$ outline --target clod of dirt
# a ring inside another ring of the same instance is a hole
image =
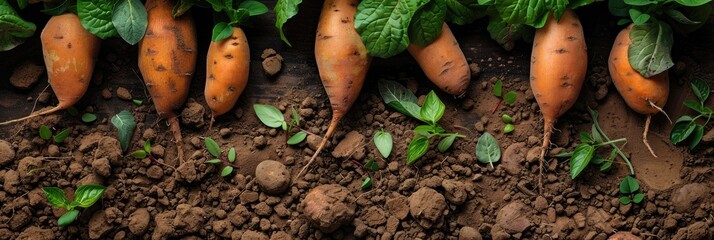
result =
[[[267,235],[261,232],[256,231],[248,230],[241,236],[241,240],[267,240],[269,239]]]
[[[712,233],[709,228],[708,224],[705,222],[695,222],[687,227],[679,229],[672,239],[675,240],[699,240],[712,239]]]
[[[137,235],[141,235],[148,229],[150,218],[151,217],[147,209],[145,208],[139,208],[130,215],[129,220],[128,227],[132,234]]]
[[[481,70],[480,66],[476,63],[470,63],[469,66],[472,77],[473,78],[475,78],[479,76],[481,72]]]
[[[315,135],[308,135],[306,139],[306,140],[308,147],[314,151],[317,149],[322,139],[319,136]]]
[[[285,165],[279,162],[272,160],[265,160],[258,164],[255,171],[256,180],[261,189],[265,192],[269,194],[278,195],[282,193],[290,187],[290,172]]]
[[[465,226],[460,229],[458,237],[459,240],[482,240],[482,237],[480,233],[475,229],[471,227]]]
[[[390,198],[386,201],[386,206],[388,211],[391,216],[395,216],[396,217],[400,220],[402,220],[406,218],[409,212],[409,200],[407,197],[400,195],[397,194],[397,196]]]
[[[335,158],[344,158],[348,157],[359,148],[365,138],[363,135],[356,131],[351,131],[345,136],[333,150],[332,155]]]
[[[167,211],[159,213],[154,217],[155,227],[151,237],[151,239],[157,240],[158,239],[167,239],[174,232],[173,219],[177,213],[174,211]]]
[[[286,232],[282,231],[277,231],[279,232],[274,232],[271,236],[270,240],[293,240],[292,236]]]
[[[177,206],[176,211],[177,213],[173,221],[173,225],[176,230],[183,234],[194,233],[198,232],[203,226],[205,222],[206,218],[206,213],[204,209],[199,207],[193,207],[187,204],[181,204]]]
[[[182,180],[186,182],[190,183],[197,179],[197,173],[195,167],[195,161],[193,160],[188,160],[181,165],[177,168],[174,175],[177,180]]]
[[[464,203],[468,197],[467,188],[466,184],[461,181],[459,181],[448,179],[444,179],[441,184],[445,191],[445,196],[448,201],[456,205],[460,205]]]
[[[51,94],[52,93],[46,92],[42,92],[38,95],[37,100],[40,103],[46,104],[50,100]]]
[[[116,90],[116,94],[119,99],[125,100],[129,101],[132,100],[132,96],[130,92],[125,88],[121,87],[118,87]]]
[[[421,226],[428,229],[435,225],[439,225],[441,223],[443,213],[447,206],[444,196],[435,190],[427,187],[422,187],[411,195],[409,198],[409,206],[411,215],[416,219]]]
[[[608,240],[640,240],[642,239],[629,232],[618,232],[609,237]]]
[[[263,59],[262,63],[263,69],[266,74],[267,75],[271,77],[278,73],[281,69],[282,67],[282,63],[283,59],[281,55],[277,53],[274,49],[270,48],[266,49],[265,49],[261,55],[262,60]]]
[[[17,231],[21,230],[24,226],[28,224],[32,218],[31,214],[26,210],[22,210],[15,212],[15,213],[10,220],[9,225],[10,229],[16,231]]]
[[[268,49],[264,49],[261,55],[261,59],[265,59],[272,56],[276,55],[277,53],[274,49],[270,48],[266,48]]]
[[[108,177],[111,173],[111,167],[108,159],[104,157],[94,160],[91,165],[94,171],[98,174],[104,177]]]
[[[504,232],[511,235],[521,233],[533,225],[526,215],[525,205],[519,201],[515,201],[505,206],[498,211],[496,219],[496,223],[491,230],[491,234],[495,236],[500,235]]]
[[[39,66],[29,62],[25,62],[18,66],[10,77],[10,83],[15,87],[22,90],[28,90],[38,81],[40,76],[45,72],[45,68],[43,66]]]
[[[112,165],[121,165],[120,158],[122,154],[122,150],[121,150],[119,142],[115,137],[102,137],[98,142],[97,148],[94,153],[97,158],[102,157],[106,157]]]
[[[701,199],[708,199],[709,192],[709,188],[705,185],[700,183],[691,183],[683,186],[679,189],[673,192],[671,199],[674,209],[677,212],[683,213],[689,211],[693,206],[697,202]]]
[[[702,140],[702,141],[706,142],[710,142],[714,141],[714,128],[710,130],[705,134],[703,135]]]
[[[90,239],[99,239],[103,237],[108,231],[112,229],[112,225],[109,224],[106,219],[105,212],[103,211],[96,211],[92,216],[89,221],[89,235]]]
[[[37,158],[28,156],[20,160],[18,164],[17,170],[21,179],[24,181],[30,180],[31,176],[36,176],[35,171],[41,167],[42,162],[42,158]]]
[[[55,239],[54,231],[51,229],[43,229],[39,227],[34,226],[30,226],[25,229],[17,238],[17,240],[50,240]]]
[[[107,88],[104,88],[101,93],[103,99],[107,100],[111,99],[112,95],[111,91]]]
[[[8,170],[4,175],[3,190],[8,193],[13,194],[17,193],[17,187],[20,183],[19,179],[19,175],[16,171],[12,170]]]
[[[319,227],[324,232],[329,234],[344,224],[352,222],[355,212],[356,205],[355,198],[347,188],[337,184],[330,184],[328,185],[322,185],[315,188],[310,191],[301,202],[301,206],[304,214],[308,220]]]
[[[519,143],[512,144],[504,151],[502,164],[501,164],[508,173],[512,175],[517,175],[520,171],[522,167],[521,163],[526,159],[526,144],[523,142],[517,142]]]
[[[365,210],[361,218],[365,224],[371,227],[375,227],[375,228],[383,224],[387,221],[387,215],[385,211],[379,207],[373,206]]]
[[[200,128],[204,126],[204,114],[205,110],[202,105],[193,101],[189,101],[186,106],[182,111],[181,116],[182,123],[188,125],[193,126],[197,128]]]
[[[2,140],[0,140],[0,165],[3,165],[8,163],[15,159],[15,151],[9,142]]]

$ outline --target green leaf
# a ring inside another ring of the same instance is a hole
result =
[[[300,117],[297,111],[294,107],[291,107],[292,117],[292,124],[296,125],[300,125]]]
[[[510,51],[514,48],[516,41],[524,37],[526,28],[527,25],[519,24],[511,24],[504,21],[500,16],[496,15],[489,15],[489,22],[487,26],[487,30],[489,33],[491,38],[501,45],[505,50]]]
[[[58,219],[57,224],[59,226],[65,226],[69,225],[75,221],[78,216],[79,212],[79,210],[74,209],[65,213]]]
[[[517,98],[517,93],[514,91],[508,91],[504,96],[504,103],[509,104],[507,105],[512,105],[516,102]]]
[[[179,0],[172,10],[172,14],[174,18],[181,16],[185,13],[193,6],[197,4],[199,0]]]
[[[371,187],[373,184],[372,179],[371,177],[367,177],[363,182],[361,185],[361,189],[364,190]]]
[[[420,46],[426,46],[433,42],[441,33],[444,20],[446,13],[446,6],[442,0],[431,0],[431,1],[418,10],[414,15],[408,29],[409,38],[412,44],[413,43]]]
[[[70,204],[86,208],[92,206],[95,202],[101,198],[106,188],[103,186],[92,184],[86,184],[88,185],[83,185],[77,188],[74,197],[74,201]]]
[[[605,162],[605,160],[602,156],[598,155],[594,155],[591,161],[594,164],[599,164],[597,165],[601,164]]]
[[[79,112],[76,107],[72,106],[68,108],[67,109],[66,111],[72,116],[78,116],[79,114]]]
[[[581,132],[580,135],[580,139],[581,143],[587,143],[589,144],[594,142],[592,138],[593,138],[592,135],[589,134],[585,132]]]
[[[218,42],[225,39],[230,37],[233,33],[233,27],[228,25],[226,22],[218,22],[214,27],[212,33],[212,41],[214,42]]]
[[[633,200],[633,202],[638,204],[638,203],[642,202],[643,199],[644,201],[645,195],[642,193],[637,193],[639,194],[635,194],[635,195],[632,200]]]
[[[380,80],[378,83],[378,88],[381,96],[386,104],[403,114],[416,119],[421,120],[420,111],[420,107],[416,104],[418,100],[416,96],[408,89],[400,84],[396,82],[387,80]]]
[[[71,132],[72,131],[68,128],[69,129],[65,129],[54,136],[54,142],[56,143],[60,143],[64,142],[67,137],[68,137]]]
[[[126,151],[129,145],[130,140],[133,135],[136,125],[135,119],[130,112],[124,110],[113,116],[111,120],[112,124],[118,129],[118,136],[120,144],[122,151]]]
[[[90,113],[84,113],[81,118],[83,122],[87,123],[94,122],[97,118],[98,117],[94,114]]]
[[[220,177],[225,177],[229,175],[233,172],[234,168],[231,166],[225,166],[222,170],[220,175],[222,176]]]
[[[453,135],[449,135],[441,139],[437,146],[437,148],[440,152],[444,153],[445,152],[452,146],[455,139],[456,139],[456,135],[451,134]]]
[[[676,17],[670,16],[674,21],[671,21],[670,23],[673,29],[679,33],[685,35],[694,31],[702,27],[707,21],[712,12],[712,4],[705,4],[695,7],[684,7],[677,9],[688,19],[696,24],[683,24],[681,19],[677,21]]]
[[[650,22],[640,25],[634,25],[630,33],[630,38],[632,42],[628,50],[630,65],[643,76],[648,78],[664,71],[668,69],[674,65],[671,58],[671,50],[673,42],[673,36],[672,31],[669,25],[663,22]]]
[[[608,8],[611,14],[615,16],[622,17],[630,16],[629,15],[629,10],[631,6],[625,3],[624,0],[608,0]]]
[[[210,159],[212,160],[208,160],[203,163],[212,164],[217,164],[223,162],[219,159]]]
[[[476,155],[479,161],[483,163],[489,163],[493,169],[493,163],[499,161],[501,156],[501,152],[500,147],[496,139],[489,133],[485,132],[479,139],[476,145]]]
[[[618,26],[622,26],[627,25],[631,23],[631,19],[625,18],[618,20],[617,24]]]
[[[420,111],[420,115],[423,120],[428,123],[434,125],[440,120],[443,115],[445,110],[445,106],[438,97],[433,90],[428,93],[422,106]]]
[[[365,163],[364,167],[368,170],[374,172],[378,171],[379,170],[379,166],[378,165],[374,159],[370,159]]]
[[[222,11],[225,7],[225,3],[223,1],[219,0],[206,0],[206,2],[208,2],[215,12],[218,12]]]
[[[229,25],[232,26],[236,26],[244,24],[250,16],[250,14],[247,9],[243,9],[239,8],[240,9],[225,9],[226,14],[227,13],[230,20]]]
[[[211,155],[217,158],[219,158],[221,154],[221,151],[219,146],[216,141],[209,137],[206,137],[205,140],[205,144],[207,149]]]
[[[572,158],[573,152],[563,152],[559,153],[553,156],[557,158],[562,158],[566,157],[570,158],[571,156]]]
[[[132,151],[131,156],[137,159],[142,159],[146,158],[147,154],[147,151],[141,150],[137,150],[133,152]]]
[[[689,143],[689,148],[692,149],[693,149],[699,144],[703,137],[704,133],[704,126],[698,125],[696,125],[694,132],[693,130],[693,135],[691,135],[691,139]]]
[[[146,151],[148,153],[152,152],[151,151],[151,147],[150,140],[146,140],[144,144],[144,151]]]
[[[307,133],[303,131],[299,131],[288,139],[287,143],[290,145],[295,145],[301,143],[307,137]]]
[[[68,11],[68,8],[70,8],[70,1],[68,0],[61,0],[61,2],[57,2],[51,1],[53,2],[47,2],[43,3],[44,7],[44,9],[40,11],[42,12],[49,15],[54,16],[62,14]]]
[[[231,148],[230,149],[228,155],[228,161],[232,163],[235,162],[236,158],[236,151],[234,147],[233,147]]]
[[[28,4],[27,0],[17,0],[18,6],[20,9],[24,9],[26,8]],[[7,4],[5,3],[0,3],[1,4]],[[4,2],[6,2],[5,0]]]
[[[407,154],[407,164],[411,164],[413,163],[425,154],[428,149],[429,145],[429,139],[425,136],[421,135],[417,135],[419,136],[414,137],[410,143],[408,147]]]
[[[495,96],[497,97],[501,97],[502,95],[502,81],[498,79],[494,86],[492,91]]]
[[[46,197],[48,202],[54,207],[59,208],[66,208],[69,204],[69,202],[63,190],[59,188],[55,187],[43,187],[42,190],[44,193]]]
[[[709,3],[712,0],[674,0],[678,3],[684,6],[694,7]]]
[[[683,103],[683,104],[691,109],[700,113],[704,112],[703,111],[703,109],[701,103],[694,100],[688,99],[686,99]]]
[[[242,8],[247,10],[250,16],[255,16],[263,14],[268,12],[268,9],[266,5],[260,2],[253,0],[247,0],[240,3],[239,8]]]
[[[505,20],[507,23],[516,24],[524,24],[538,28],[543,27],[547,18],[549,10],[547,9],[545,0],[503,0],[501,1],[495,1],[494,5],[496,9],[501,14],[501,18]]]
[[[613,164],[613,160],[609,161],[607,161],[603,163],[600,167],[600,171],[605,171],[609,169],[612,165]]]
[[[629,194],[637,192],[639,189],[639,184],[637,180],[630,176],[626,176],[622,181],[620,185],[620,192],[623,194]]]
[[[277,128],[282,126],[286,123],[282,112],[272,105],[254,104],[253,107],[256,114],[262,123],[269,127],[273,128]],[[285,129],[287,127],[282,127]]]
[[[5,51],[10,50],[23,43],[26,38],[30,37],[35,33],[36,27],[34,23],[27,21],[20,17],[20,16],[7,1],[0,1],[0,51]],[[19,4],[22,9],[22,4]]]
[[[507,124],[512,123],[512,117],[510,115],[504,114],[502,116],[502,121]]]
[[[509,123],[504,126],[503,132],[507,134],[513,132],[515,129],[515,125]]]
[[[421,135],[428,135],[432,133],[430,132],[434,131],[434,129],[431,125],[420,125],[416,127],[415,127],[413,131]]]
[[[644,6],[652,4],[656,4],[657,2],[657,0],[624,0],[624,3],[634,6]]]
[[[604,142],[604,138],[597,129],[596,125],[594,123],[591,128],[592,138],[593,141],[595,141],[595,143],[600,143]]]
[[[373,138],[374,143],[377,149],[384,158],[388,158],[391,153],[393,146],[393,141],[392,137],[390,133],[383,130],[381,130],[376,133],[375,134]]]
[[[96,36],[102,39],[115,36],[118,34],[117,30],[112,22],[113,14],[114,1],[110,0],[77,0],[77,13],[84,28]]]
[[[646,13],[642,13],[642,12],[635,8],[631,8],[630,10],[629,8],[629,14],[632,20],[635,25],[640,25],[645,23],[650,19],[650,15]]]
[[[430,1],[428,0],[364,0],[359,3],[355,17],[355,27],[370,55],[382,58],[388,58],[400,53],[407,48],[409,41],[408,32],[409,24],[416,11]]]
[[[549,0],[551,1],[546,1],[547,8],[552,12],[556,20],[559,20],[562,16],[565,11],[566,7],[568,3],[568,0]]]
[[[631,199],[627,196],[624,196],[619,198],[619,202],[624,205],[627,205],[631,203]]]
[[[139,99],[133,99],[132,102],[137,106],[141,106],[143,103],[143,101]]]
[[[698,78],[693,80],[692,80],[690,84],[694,93],[702,104],[708,99],[710,93],[710,89],[708,85],[704,80]]]
[[[570,173],[571,179],[575,179],[588,165],[593,156],[595,150],[594,146],[587,144],[581,144],[576,147],[573,153],[573,155],[570,161]]]
[[[680,11],[675,9],[666,9],[665,12],[669,17],[679,23],[689,25],[694,25],[702,23],[699,21],[695,21],[690,19],[686,16]]]
[[[682,142],[690,136],[694,130],[695,130],[696,126],[695,122],[691,121],[677,121],[674,125],[671,131],[670,135],[670,139],[673,144],[678,144]]]
[[[144,6],[140,0],[120,0],[119,4],[115,8],[112,18],[112,22],[118,33],[127,43],[133,45],[139,42],[143,37],[146,31],[148,24],[147,12]]]
[[[298,14],[298,6],[303,0],[278,0],[274,8],[275,16],[275,26],[278,30],[280,34],[280,37],[287,45],[292,46],[285,35],[283,29],[283,25],[291,18]]]
[[[469,24],[473,22],[477,19],[485,16],[486,12],[487,5],[493,5],[491,4],[480,4],[478,0],[431,0],[433,1],[444,2],[447,8],[446,18],[448,21],[458,25],[462,25]]]
[[[39,127],[39,135],[41,139],[48,140],[52,137],[52,133],[50,129],[47,126],[43,125]]]

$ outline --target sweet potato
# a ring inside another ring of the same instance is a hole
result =
[[[531,57],[530,82],[531,88],[544,118],[544,134],[542,148],[540,156],[539,177],[539,186],[542,190],[542,167],[546,152],[550,144],[550,139],[556,119],[570,109],[577,99],[584,81],[587,65],[587,49],[581,24],[576,14],[571,10],[566,10],[558,22],[551,13],[544,27],[536,30]]]
[[[471,79],[471,72],[465,57],[459,46],[459,45],[447,24],[443,23],[441,33],[432,43],[425,47],[412,43],[407,48],[408,52],[413,56],[429,79],[442,90],[452,95],[461,96],[466,92]]]
[[[319,20],[315,43],[315,56],[320,76],[332,107],[332,118],[326,133],[319,146],[308,163],[298,174],[299,177],[311,164],[322,150],[342,118],[355,102],[363,85],[371,60],[361,39],[354,27],[354,17],[359,0],[325,0]]]
[[[250,63],[250,55],[249,46],[245,34],[241,28],[235,27],[234,26],[232,36],[218,42],[211,42],[207,55],[205,95],[206,102],[212,111],[211,117],[210,130],[216,116],[220,116],[233,108],[240,95],[245,88],[248,80]]]
[[[179,161],[183,162],[183,155],[181,143],[182,138],[179,123],[176,115],[173,111],[179,109],[183,104],[187,96],[191,79],[194,73],[197,53],[196,31],[191,14],[186,13],[176,18],[172,17],[173,2],[168,0],[148,0],[145,4],[148,16],[148,26],[144,37],[139,43],[139,50],[138,65],[159,116],[168,121],[177,143]]]
[[[632,43],[629,36],[633,26],[632,24],[621,31],[618,35],[612,48],[608,61],[609,71],[614,84],[628,106],[636,112],[647,115],[643,133],[643,141],[653,156],[657,157],[647,140],[647,135],[652,116],[659,112],[663,112],[661,107],[665,105],[667,101],[669,93],[669,83],[668,70],[649,78],[645,78],[630,65],[628,54],[629,47]]]
[[[86,91],[92,78],[93,71],[96,59],[100,49],[101,41],[98,37],[94,36],[83,27],[77,15],[73,13],[67,13],[51,17],[45,26],[40,36],[43,52],[44,61],[46,66],[48,76],[48,80],[53,90],[59,101],[57,106],[48,110],[37,112],[22,118],[0,123],[0,125],[8,124],[51,113],[68,108],[78,102],[82,97]]]

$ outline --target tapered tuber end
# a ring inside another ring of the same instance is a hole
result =
[[[171,131],[173,132],[175,142],[176,142],[178,158],[179,160],[179,164],[181,164],[184,162],[184,158],[182,144],[182,138],[181,131],[178,119],[178,117],[174,115],[167,118],[167,122],[169,123]]]
[[[547,151],[550,144],[553,125],[554,125],[552,120],[545,120],[544,125],[544,132],[543,143],[539,160],[539,172],[538,183],[539,193],[542,194],[543,188],[542,182],[543,172],[543,163],[545,159],[545,155]]]
[[[212,111],[210,120],[208,130],[209,131],[211,130],[214,122],[215,121],[215,117],[216,115],[214,111]]]
[[[25,117],[24,117],[17,119],[11,120],[4,122],[0,122],[0,126],[4,125],[8,125],[14,123],[30,119],[40,116],[53,113],[58,111],[64,109],[64,107],[60,105],[59,105],[55,107],[44,111],[38,112],[33,113]]]
[[[653,156],[656,158],[658,157],[653,150],[648,141],[648,132],[651,121],[652,115],[647,115],[646,121],[643,134],[643,142]]]
[[[296,178],[298,178],[306,171],[323,149],[339,123],[342,117],[342,115],[337,115],[333,114],[333,118],[332,119],[325,135],[322,140],[317,149],[307,164],[301,170],[297,175]]]

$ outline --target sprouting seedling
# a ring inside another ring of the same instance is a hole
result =
[[[373,140],[375,145],[377,149],[384,158],[388,158],[391,153],[393,146],[393,141],[392,137],[390,133],[385,131],[383,129],[374,134]]]
[[[495,113],[502,103],[506,103],[508,105],[512,105],[516,102],[518,93],[512,90],[507,92],[508,93],[503,94],[503,85],[501,80],[497,80],[497,81],[494,86],[492,92],[495,96],[499,98],[499,101],[496,106],[491,113]]]
[[[141,106],[143,103],[143,101],[139,99],[132,99],[132,102],[137,106]]]
[[[105,191],[105,187],[103,186],[92,184],[79,186],[74,193],[74,199],[70,202],[62,189],[55,187],[43,187],[42,190],[47,198],[48,202],[54,207],[59,208],[64,208],[68,211],[60,217],[57,222],[58,226],[66,226],[74,222],[79,214],[79,210],[75,209],[78,207],[87,208],[91,207],[94,203],[100,199]]]
[[[684,105],[700,114],[694,117],[686,115],[681,116],[675,123],[670,134],[670,140],[674,145],[687,141],[690,149],[694,149],[699,144],[703,137],[705,127],[711,119],[712,115],[714,114],[714,110],[706,106],[705,103],[709,96],[710,89],[707,83],[699,78],[691,82],[691,88],[699,101],[688,99],[684,101]],[[703,124],[696,123],[698,119],[705,119]]]
[[[502,120],[505,124],[503,131],[505,134],[510,133],[514,131],[515,129],[515,125],[513,124],[513,120],[511,116],[506,114],[503,114],[502,116]]]
[[[289,124],[285,119],[282,112],[274,106],[270,105],[258,104],[254,104],[253,107],[256,114],[262,123],[267,126],[273,128],[281,128],[286,131],[286,137],[287,139],[287,134],[293,131],[293,129],[299,129],[299,131],[286,140],[288,145],[294,145],[298,144],[302,142],[306,139],[307,135],[312,133],[305,130],[299,128],[300,122],[300,117],[295,108],[293,106],[291,109],[291,118]]]
[[[628,175],[624,178],[620,184],[620,192],[624,195],[619,198],[620,204],[626,205],[632,202],[637,204],[643,201],[645,197],[644,193],[639,192],[640,187],[638,181],[634,178]]]
[[[377,172],[379,170],[379,166],[378,165],[374,159],[370,158],[364,165],[363,167],[367,170],[367,176],[361,185],[361,189],[364,190],[370,188],[373,184],[373,178],[372,174]]]
[[[212,138],[206,137],[205,140],[205,144],[208,151],[215,159],[207,160],[205,163],[209,164],[220,165],[222,166],[221,172],[221,176],[225,177],[231,174],[238,166],[234,163],[236,159],[236,155],[235,148],[230,148],[226,158],[222,157],[221,150],[218,144]]]
[[[154,160],[154,156],[150,153],[152,152],[151,148],[151,144],[149,140],[146,140],[143,148],[135,151],[131,154],[134,158],[141,159],[148,157]]]
[[[600,171],[608,170],[612,165],[618,155],[625,161],[629,168],[632,175],[634,175],[634,170],[629,160],[615,143],[628,141],[624,138],[612,140],[603,132],[599,125],[598,118],[598,114],[595,110],[588,108],[588,110],[593,120],[593,124],[590,133],[584,132],[580,133],[580,142],[573,152],[566,152],[558,154],[554,157],[570,157],[570,173],[571,179],[574,179],[591,163],[600,165]],[[607,159],[597,154],[598,150],[608,144],[611,148],[610,154]]]
[[[53,134],[49,127],[42,125],[39,129],[39,134],[40,138],[44,140],[48,140],[52,139],[56,143],[63,143],[67,137],[68,137],[71,132],[72,131],[68,128],[61,131],[55,135],[53,135]]]
[[[88,123],[90,123],[96,121],[97,117],[95,114],[91,113],[84,113],[81,118],[83,122]]]

